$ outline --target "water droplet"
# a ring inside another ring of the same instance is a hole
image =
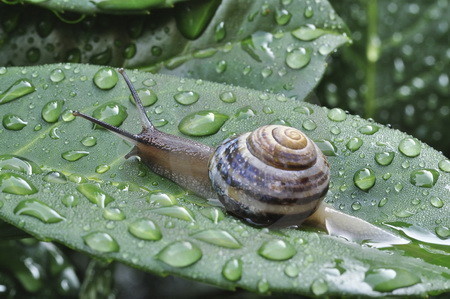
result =
[[[314,12],[311,6],[308,6],[305,8],[304,15],[306,18],[311,18],[314,14]]]
[[[103,232],[93,232],[84,236],[83,235],[84,242],[92,249],[96,251],[103,252],[118,252],[120,248],[116,240],[108,234]]]
[[[227,62],[223,60],[219,61],[218,61],[216,65],[216,72],[220,74],[226,71],[227,67]]]
[[[450,228],[448,227],[443,226],[439,226],[435,228],[436,235],[443,239],[447,239],[450,238]]]
[[[190,105],[197,102],[198,101],[200,96],[198,93],[191,91],[184,91],[174,95],[174,99],[179,103],[183,105]]]
[[[416,213],[408,210],[399,210],[401,211],[397,211],[393,214],[396,216],[400,218],[407,218],[412,216]]]
[[[38,200],[34,199],[30,199],[19,202],[14,211],[14,213],[20,215],[26,215],[31,216],[45,223],[56,223],[65,220],[60,214],[46,204]]]
[[[91,147],[96,145],[97,143],[97,138],[92,136],[86,136],[88,137],[84,137],[81,141],[81,142],[84,146]]]
[[[450,172],[450,160],[446,159],[444,159],[440,161],[438,165],[441,170],[445,172]]]
[[[285,9],[277,9],[275,13],[275,20],[277,23],[277,24],[282,26],[287,24],[290,20],[292,16],[292,14],[288,11]]]
[[[60,100],[55,100],[47,103],[42,109],[41,115],[44,120],[49,123],[52,123],[57,122],[62,112],[62,108],[64,104],[64,101]]]
[[[353,137],[347,142],[346,146],[350,151],[354,152],[358,150],[363,144],[363,140],[357,137]]]
[[[313,109],[309,107],[305,106],[298,106],[300,107],[295,107],[293,110],[296,112],[306,115],[310,115],[314,113]]]
[[[94,84],[99,88],[103,90],[108,90],[113,88],[117,83],[119,78],[118,77],[117,73],[114,69],[107,67],[98,70],[94,76],[93,81],[94,79]]]
[[[110,166],[106,164],[101,164],[96,167],[95,172],[99,174],[102,174],[106,172],[110,169]]]
[[[397,289],[406,287],[414,285],[421,282],[420,278],[410,271],[404,269],[398,268],[378,268],[367,271],[364,281],[372,287],[374,291],[383,292],[390,292]]]
[[[402,162],[401,166],[405,169],[409,168],[410,166],[410,162],[407,160],[406,160]]]
[[[314,281],[311,286],[311,291],[312,291],[314,295],[319,296],[324,295],[328,290],[328,285],[326,281],[320,278]]]
[[[108,102],[101,105],[93,111],[93,117],[117,127],[121,125],[128,115],[126,107],[115,102]],[[101,128],[100,126],[94,125],[94,128]]]
[[[29,122],[24,121],[20,116],[12,114],[5,114],[3,118],[2,123],[5,128],[6,129],[16,131],[22,130],[28,123]]]
[[[289,243],[282,240],[276,239],[275,239],[264,242],[258,250],[258,254],[267,259],[272,260],[278,261],[287,260],[293,257],[297,252],[293,246]]]
[[[205,208],[203,208],[200,212],[201,214],[209,219],[214,223],[216,224],[225,218],[225,216],[221,209],[209,207]]]
[[[269,292],[270,286],[268,282],[265,278],[260,279],[258,282],[257,288],[259,293],[265,293]]]
[[[273,114],[274,112],[270,106],[264,106],[263,108],[263,112],[266,114]]]
[[[315,140],[316,145],[317,145],[324,155],[329,156],[336,156],[338,155],[337,148],[331,141],[327,140]]]
[[[237,240],[229,233],[223,230],[215,229],[208,229],[210,230],[206,230],[193,234],[192,236],[197,239],[201,240],[208,243],[227,248],[234,249],[238,249],[242,247],[238,240]]]
[[[361,209],[362,207],[361,203],[357,201],[353,203],[352,203],[351,207],[353,211],[357,211]]]
[[[410,157],[415,157],[421,154],[421,146],[420,142],[416,139],[407,137],[402,140],[399,144],[398,148],[405,156]]]
[[[202,258],[202,253],[200,249],[194,244],[190,242],[186,241],[177,241],[170,244],[163,249],[157,254],[157,258],[163,262],[171,266],[176,267],[186,267],[192,265]]]
[[[388,198],[384,197],[386,198],[382,198],[379,202],[378,206],[381,207],[382,207],[388,202]]]
[[[292,35],[298,39],[304,41],[311,41],[316,39],[325,34],[326,32],[325,30],[317,28],[313,25],[311,24],[307,24],[309,25],[299,27],[293,31],[292,30]]]
[[[153,241],[157,241],[161,239],[162,238],[162,234],[158,226],[152,221],[148,219],[140,219],[131,223],[128,227],[129,232],[134,236],[140,239]]]
[[[65,122],[69,122],[75,119],[75,116],[73,115],[73,111],[69,109],[67,110],[65,110],[61,115],[62,120]]]
[[[442,208],[444,205],[444,203],[442,199],[436,196],[432,196],[434,197],[431,197],[430,201],[431,205],[437,208]]]
[[[331,133],[335,135],[337,135],[341,133],[341,129],[339,127],[335,126],[333,126],[330,130]]]
[[[142,88],[144,89],[138,89],[137,92],[140,99],[144,107],[147,107],[152,105],[155,104],[158,99],[156,94],[153,90],[146,88]],[[135,103],[134,99],[132,95],[129,96],[129,97],[129,99],[134,105]]]
[[[77,196],[68,194],[70,195],[65,195],[61,200],[63,204],[67,207],[74,207],[78,205],[79,200]]]
[[[53,171],[48,173],[43,177],[44,182],[45,181],[51,183],[63,184],[67,183],[67,179],[65,175],[62,173],[57,171]]]
[[[223,124],[230,118],[226,115],[215,111],[207,110],[203,110],[189,114],[182,119],[178,126],[179,131],[185,135],[194,136],[205,136],[214,134],[219,131]]]
[[[215,26],[214,33],[214,38],[216,42],[220,42],[221,41],[225,38],[226,34],[225,24],[224,22],[220,22]]]
[[[242,120],[250,118],[255,116],[256,114],[256,113],[250,106],[246,106],[237,110],[234,116],[238,120]]]
[[[154,79],[150,78],[151,79],[147,79],[142,82],[143,84],[144,85],[150,87],[154,86],[156,85],[156,81]]]
[[[168,122],[169,121],[163,118],[161,119],[153,119],[152,122],[153,125],[158,128],[159,127],[165,126]]]
[[[236,102],[236,97],[233,92],[229,91],[230,92],[222,92],[219,96],[221,101],[225,102],[226,103],[232,103]]]
[[[363,191],[367,192],[369,190],[375,185],[376,179],[374,172],[371,169],[367,168],[363,168],[363,169],[356,171],[353,178],[354,183],[357,187]]]
[[[136,53],[136,44],[132,43],[129,43],[124,49],[123,55],[125,59],[130,59],[134,57]]]
[[[116,221],[120,221],[125,219],[125,214],[118,208],[105,208],[103,211],[103,217],[108,220]]]
[[[169,194],[159,192],[151,194],[148,198],[148,201],[158,204],[158,205],[167,207],[168,206],[172,206],[176,204],[177,204],[177,200],[174,198]]]
[[[65,79],[65,75],[63,71],[63,70],[58,68],[53,70],[50,75],[50,80],[55,83],[58,83]]]
[[[410,183],[418,187],[429,188],[433,187],[436,183],[439,177],[439,173],[437,170],[433,169],[419,169],[421,170],[416,170],[412,172],[410,176]]]
[[[2,66],[1,68],[0,66],[0,75],[2,75],[6,74],[7,70],[6,67]]]
[[[295,69],[300,69],[304,67],[310,62],[312,50],[308,48],[301,48],[293,50],[286,55],[286,63],[290,68]]]
[[[30,182],[25,178],[17,174],[11,173],[2,173],[0,176],[0,191],[4,193],[8,193],[18,195],[29,195],[38,192],[38,189]]]
[[[167,206],[169,207],[164,207],[152,210],[154,212],[158,214],[167,216],[179,219],[186,221],[193,222],[195,221],[194,215],[191,211],[184,207],[178,206]]]
[[[106,193],[102,190],[96,185],[87,183],[83,184],[81,184],[76,187],[79,192],[83,195],[91,202],[97,205],[103,209],[106,205],[115,200],[114,198]]]
[[[310,119],[308,119],[303,122],[302,127],[306,130],[311,131],[316,129],[317,127],[317,125],[314,120]]]
[[[300,272],[300,269],[294,264],[290,264],[285,267],[284,272],[288,277],[294,278],[298,276]]]
[[[334,46],[331,44],[326,43],[326,44],[321,45],[319,48],[319,53],[324,56],[328,55],[329,54],[334,50]]]
[[[347,116],[346,112],[343,110],[339,108],[334,108],[330,110],[329,111],[327,115],[330,120],[337,122],[341,122],[345,120],[346,120]]]
[[[38,48],[32,47],[26,53],[27,60],[32,63],[33,63],[37,62],[40,58],[41,54],[40,50]]]
[[[66,160],[70,162],[73,162],[78,160],[90,154],[88,153],[90,152],[78,150],[72,150],[70,151],[65,152],[60,156]]]
[[[361,133],[367,135],[372,135],[379,131],[379,126],[373,125],[365,125],[363,126],[362,126],[357,130]]]
[[[0,170],[12,170],[21,172],[25,173],[29,175],[34,174],[38,174],[42,172],[41,168],[34,162],[22,157],[17,156],[13,155],[6,154],[4,155],[0,155]]]
[[[393,152],[380,152],[375,154],[375,158],[376,162],[380,165],[386,166],[391,164],[395,156],[395,153]]]
[[[35,91],[35,88],[29,80],[25,79],[20,79],[12,84],[6,91],[0,94],[0,105],[17,99],[21,97],[31,93]]]
[[[242,275],[242,268],[243,264],[241,260],[236,258],[235,258],[228,260],[225,264],[222,269],[222,274],[227,280],[232,281],[239,281]]]

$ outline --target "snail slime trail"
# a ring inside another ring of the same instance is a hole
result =
[[[147,116],[137,92],[123,69],[118,69],[130,90],[139,112],[142,128],[141,133],[133,134],[77,111],[73,113],[109,130],[134,144],[134,149],[124,157],[138,156],[154,173],[169,179],[202,197],[210,199],[219,199],[228,212],[253,224],[276,227],[299,226],[304,222],[327,231],[331,235],[342,237],[350,241],[375,243],[388,246],[408,243],[408,241],[356,217],[338,211],[322,202],[328,191],[330,176],[330,168],[326,158],[314,142],[299,130],[294,128],[280,125],[263,126],[232,139],[227,139],[215,149],[201,143],[185,138],[165,133],[156,129]]]

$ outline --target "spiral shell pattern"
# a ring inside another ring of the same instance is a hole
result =
[[[297,129],[285,126],[271,125],[259,128],[255,131],[243,134],[236,138],[227,140],[218,147],[209,163],[209,174],[213,187],[227,210],[241,217],[247,218],[251,221],[258,224],[271,224],[277,220],[292,219],[295,224],[299,224],[316,210],[317,206],[326,194],[328,189],[330,169],[325,157],[315,143]]]

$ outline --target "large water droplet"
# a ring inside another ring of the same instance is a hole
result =
[[[115,200],[114,198],[106,193],[97,186],[97,185],[86,183],[87,184],[82,184],[77,186],[77,190],[82,194],[91,202],[98,205],[99,207],[104,208],[106,205]]]
[[[310,115],[314,113],[313,109],[309,107],[305,106],[298,106],[300,107],[295,107],[293,110],[296,112],[306,115]]]
[[[49,123],[52,123],[57,122],[62,112],[63,104],[64,106],[64,101],[60,100],[55,100],[47,103],[42,109],[41,115],[44,120]]]
[[[316,145],[317,145],[324,155],[329,156],[337,156],[338,154],[338,150],[334,143],[328,140],[315,140]]]
[[[65,79],[65,75],[63,71],[63,70],[58,68],[53,70],[50,75],[50,80],[55,83],[61,82],[61,81]]]
[[[301,48],[293,50],[286,55],[286,63],[290,68],[295,69],[300,69],[304,67],[310,62],[312,50],[308,48]]]
[[[294,278],[298,276],[300,272],[300,269],[294,264],[290,264],[285,267],[284,272],[288,277]]]
[[[237,110],[234,116],[237,120],[241,120],[250,118],[255,116],[256,114],[256,113],[250,106],[246,106]]]
[[[450,228],[448,227],[443,226],[439,226],[435,228],[436,235],[443,239],[449,239],[450,237]]]
[[[259,293],[265,293],[269,292],[270,286],[268,282],[265,278],[262,278],[262,279],[258,281],[257,288]]]
[[[317,125],[314,120],[310,119],[305,120],[302,124],[302,127],[306,130],[311,131],[316,129],[317,127]]]
[[[339,108],[334,108],[330,110],[329,111],[327,115],[330,120],[337,122],[341,122],[345,120],[346,120],[347,116],[346,112],[343,110]]]
[[[420,142],[416,139],[407,137],[400,142],[398,148],[405,156],[411,157],[415,157],[421,154],[421,146]]]
[[[219,96],[222,101],[226,103],[232,103],[236,102],[236,97],[233,92],[229,91],[230,92],[222,92]]]
[[[357,171],[354,175],[353,180],[355,185],[360,189],[367,192],[369,190],[375,185],[376,179],[374,172],[370,169],[368,168],[364,168],[362,169]]]
[[[380,268],[367,271],[364,281],[372,287],[374,291],[383,292],[390,292],[397,289],[406,287],[414,285],[421,282],[420,278],[410,271],[404,269],[398,268]]]
[[[446,172],[450,172],[450,160],[446,159],[441,160],[438,164],[439,168],[443,171]]]
[[[14,213],[20,215],[26,215],[31,216],[45,223],[57,223],[66,219],[53,209],[46,204],[38,200],[34,199],[29,199],[19,202],[19,203],[14,210]]]
[[[128,115],[126,107],[123,106],[115,102],[108,102],[101,105],[93,111],[93,117],[110,124],[117,127],[121,125]],[[100,126],[94,125],[94,128],[101,128]]]
[[[122,210],[121,210],[118,208],[105,208],[103,211],[103,217],[108,220],[115,221],[120,221],[125,219],[125,215]]]
[[[78,150],[72,150],[70,151],[65,152],[60,156],[66,160],[70,162],[73,162],[78,160],[90,154],[88,153],[90,152]]]
[[[30,182],[25,178],[20,175],[12,173],[2,173],[0,176],[0,191],[6,193],[18,195],[29,195],[38,192],[38,189]]]
[[[292,30],[292,35],[298,39],[304,41],[311,41],[316,39],[325,34],[326,32],[325,30],[318,28],[311,24],[307,24],[309,25],[299,27],[293,31]]]
[[[44,176],[43,180],[50,183],[64,184],[67,183],[67,179],[65,175],[62,173],[57,171],[53,171],[48,173]]]
[[[144,107],[147,107],[152,105],[155,104],[158,99],[156,94],[153,90],[146,88],[142,88],[144,89],[138,89],[137,92],[140,99]],[[129,98],[132,103],[135,104],[135,103],[134,99],[132,95],[130,95]]]
[[[353,137],[347,142],[346,146],[350,151],[354,152],[358,150],[363,144],[363,140],[357,137]]]
[[[314,11],[312,7],[310,6],[308,6],[305,8],[304,15],[307,18],[312,18],[310,17],[314,16]]]
[[[172,206],[176,204],[177,204],[177,200],[169,194],[159,192],[151,194],[148,198],[148,201],[155,203],[161,206],[166,206],[164,207]]]
[[[186,267],[192,265],[202,258],[202,253],[200,249],[194,244],[190,242],[186,241],[177,241],[170,244],[160,251],[157,256],[158,259],[167,264],[174,267]]]
[[[362,126],[357,130],[361,133],[367,135],[372,135],[379,131],[379,126],[373,125],[365,125],[363,126]]]
[[[226,71],[227,67],[227,62],[224,60],[220,60],[222,61],[218,61],[216,65],[216,72],[220,74]]]
[[[227,261],[223,267],[222,270],[222,274],[227,280],[232,281],[239,281],[242,275],[242,268],[243,264],[241,260],[236,258]]]
[[[195,112],[184,117],[181,121],[178,126],[179,131],[185,135],[194,136],[205,136],[214,134],[219,131],[223,124],[230,118],[226,115],[216,111],[206,110],[203,111]]]
[[[215,224],[219,222],[225,218],[225,216],[221,209],[217,208],[207,207],[200,210],[200,212],[201,214],[211,220]]]
[[[277,9],[275,13],[275,20],[277,23],[277,24],[282,26],[287,24],[290,20],[292,16],[292,14],[288,11],[285,9]]]
[[[93,80],[94,80],[95,85],[99,88],[103,90],[108,90],[112,88],[116,85],[118,81],[118,77],[117,73],[114,69],[107,67],[98,70],[94,76]]]
[[[442,199],[436,196],[434,196],[430,198],[430,201],[431,205],[437,208],[442,208],[444,205],[444,203]]]
[[[22,130],[28,123],[17,115],[11,114],[5,114],[3,118],[2,123],[5,128],[6,129],[15,131]]]
[[[437,170],[433,169],[419,169],[421,170],[416,170],[412,172],[410,176],[410,183],[418,187],[430,188],[434,186],[436,183],[439,177],[439,173]]]
[[[380,152],[375,154],[375,158],[376,162],[380,165],[386,166],[391,164],[395,156],[395,153],[393,152]]]
[[[167,207],[164,207],[152,210],[154,212],[158,214],[167,216],[191,222],[195,221],[194,215],[191,211],[184,207],[178,206],[171,206]]]
[[[215,27],[214,34],[214,38],[216,42],[219,42],[225,38],[226,34],[225,23],[223,22],[219,22]]]
[[[88,137],[84,137],[81,141],[81,142],[84,146],[91,147],[96,145],[97,143],[97,138],[92,136],[86,136]]]
[[[117,242],[113,237],[106,233],[102,232],[93,232],[89,234],[84,236],[83,235],[84,242],[92,249],[96,251],[103,252],[118,252],[120,248]]]
[[[206,230],[193,234],[192,236],[197,239],[201,240],[208,243],[227,248],[236,249],[241,248],[242,246],[231,234],[223,230],[215,229],[208,229],[210,230]]]
[[[128,227],[129,232],[134,236],[140,239],[154,241],[160,240],[162,238],[162,234],[158,226],[152,221],[148,219],[140,219],[131,223]]]
[[[36,163],[25,158],[13,155],[6,154],[4,155],[0,155],[0,170],[12,170],[22,172],[28,174],[28,175],[41,173],[42,171],[41,169]]]
[[[197,102],[198,101],[200,96],[198,93],[191,91],[183,91],[174,95],[174,99],[179,103],[183,105],[190,105]]]
[[[102,164],[98,165],[95,169],[95,172],[99,174],[102,174],[106,172],[110,169],[110,166],[106,164]]]
[[[12,84],[6,91],[0,94],[0,104],[4,104],[11,101],[15,100],[21,97],[31,93],[35,91],[35,88],[29,80],[25,79],[20,79]]]
[[[297,252],[293,246],[289,243],[285,241],[277,239],[273,239],[265,242],[258,250],[258,254],[267,259],[271,260],[280,261],[289,259],[293,257]]]
[[[314,281],[311,286],[311,291],[317,296],[319,296],[325,294],[328,290],[328,285],[326,281],[320,278]]]

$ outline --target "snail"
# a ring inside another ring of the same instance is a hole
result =
[[[363,220],[336,210],[323,202],[328,190],[330,178],[330,167],[326,158],[315,143],[299,130],[291,127],[276,125],[264,126],[234,138],[227,139],[215,149],[196,141],[162,132],[154,127],[148,117],[136,91],[123,69],[118,69],[128,86],[138,108],[143,130],[138,134],[133,134],[75,110],[73,115],[82,117],[117,134],[135,145],[133,150],[124,157],[138,156],[154,172],[207,199],[219,199],[228,212],[253,224],[265,226],[273,225],[280,226],[297,226],[305,222],[326,230],[329,234],[339,236],[352,241],[367,241],[375,243],[404,244],[409,242]]]

